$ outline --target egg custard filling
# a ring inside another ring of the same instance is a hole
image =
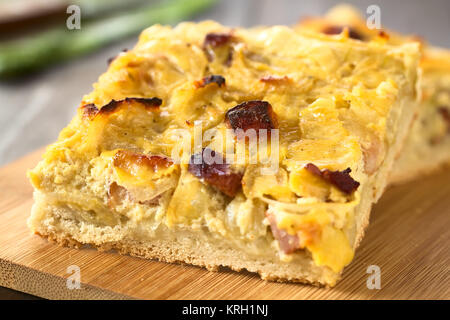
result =
[[[332,9],[323,17],[310,17],[295,26],[295,30],[303,34],[322,33],[338,37],[343,33],[356,40],[386,42],[392,45],[399,45],[410,42],[420,42],[422,54],[420,65],[423,74],[421,85],[422,95],[418,112],[407,138],[404,147],[395,164],[390,179],[391,184],[412,180],[450,164],[450,50],[431,46],[422,39],[416,36],[403,35],[389,30],[369,29],[365,20],[358,10],[348,5],[339,5]]]
[[[62,244],[76,246],[89,245],[102,249],[116,249],[122,253],[169,262],[183,262],[215,269],[222,266],[259,273],[262,279],[303,282],[333,286],[352,259],[368,222],[370,209],[385,187],[388,173],[406,135],[416,109],[419,51],[416,43],[393,46],[375,41],[366,43],[349,38],[318,35],[303,36],[289,28],[280,26],[249,29],[228,28],[211,21],[199,23],[183,23],[174,28],[156,25],[143,31],[134,49],[119,54],[94,86],[94,90],[83,98],[76,115],[54,143],[48,147],[41,162],[28,175],[35,189],[35,202],[28,224],[33,232]]]

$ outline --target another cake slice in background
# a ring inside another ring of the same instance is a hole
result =
[[[339,5],[332,9],[323,17],[309,17],[302,20],[294,29],[302,33],[318,32],[338,35],[346,29],[350,37],[363,41],[378,41],[396,45],[417,41],[421,42],[422,58],[420,65],[423,73],[422,84],[422,96],[420,108],[406,141],[405,146],[397,160],[390,178],[390,183],[396,183],[413,180],[425,174],[433,172],[450,163],[450,50],[433,47],[425,42],[420,37],[404,35],[388,30],[369,29],[365,20],[358,10],[348,5]]]
[[[156,25],[144,31],[134,49],[120,54],[94,86],[94,91],[83,98],[77,114],[55,143],[49,146],[41,162],[28,174],[35,189],[35,203],[28,223],[32,231],[64,245],[91,245],[101,249],[116,249],[123,253],[170,262],[183,262],[214,269],[224,266],[237,270],[246,269],[268,280],[297,281],[333,286],[340,277],[345,266],[351,262],[368,223],[370,210],[385,188],[387,177],[416,111],[419,49],[416,43],[394,46],[378,42],[365,43],[346,37],[337,38],[321,35],[303,36],[286,27],[231,29],[212,22],[184,23],[174,28]],[[251,141],[251,131],[259,138],[266,136],[266,142],[259,140],[256,153],[245,147],[246,140]],[[236,150],[244,150],[242,159],[233,156]]]

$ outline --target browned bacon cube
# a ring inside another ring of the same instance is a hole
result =
[[[354,191],[359,187],[360,183],[354,180],[350,175],[351,169],[349,168],[343,171],[331,171],[327,169],[321,170],[315,165],[309,162],[305,167],[306,170],[332,184],[346,194],[350,194]]]
[[[233,172],[231,169],[229,164],[226,164],[222,156],[211,149],[205,148],[202,152],[192,155],[188,167],[188,171],[198,178],[203,180],[225,194],[231,197],[235,196],[241,187],[242,173]],[[221,163],[212,163],[206,155],[210,155],[212,159],[219,157],[222,160]]]
[[[348,34],[350,38],[363,41],[365,37],[353,28],[344,26],[339,26],[331,25],[322,30],[322,31],[324,34],[333,35],[339,34],[343,32],[346,27],[348,30]]]
[[[204,41],[203,46],[204,48],[208,46],[214,47],[218,47],[224,45],[228,43],[232,40],[232,34],[230,33],[208,33],[205,38]]]
[[[264,129],[268,130],[268,136],[270,136],[270,129],[276,129],[278,126],[277,116],[274,112],[270,103],[266,101],[253,100],[242,103],[232,108],[226,113],[225,120],[228,126],[235,130],[240,129],[245,133],[248,129],[254,129],[258,135],[260,129]]]

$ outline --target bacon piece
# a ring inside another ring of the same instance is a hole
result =
[[[259,129],[264,129],[269,130],[267,135],[270,135],[270,129],[276,129],[278,125],[277,117],[270,103],[265,101],[253,100],[255,101],[248,101],[240,104],[227,111],[225,116],[225,120],[228,126],[235,130],[240,129],[245,133],[248,129],[254,129],[258,133]]]
[[[99,110],[98,109],[95,105],[96,104],[91,103],[90,104],[86,104],[81,107],[83,115],[83,117],[91,119],[92,118],[97,114]]]
[[[230,48],[228,55],[224,63],[225,66],[230,67],[232,64],[234,52],[232,48]]]
[[[382,30],[380,30],[378,34],[378,36],[385,39],[385,40],[389,40],[390,37],[389,34]]]
[[[151,199],[144,201],[136,201],[125,187],[119,185],[115,182],[113,182],[109,185],[107,194],[108,196],[108,207],[113,208],[121,205],[123,201],[128,200],[139,203],[139,204],[148,205],[152,206],[157,204],[161,196],[159,195]]]
[[[124,200],[129,199],[129,194],[127,190],[123,187],[119,185],[115,182],[113,182],[109,185],[108,192],[108,205],[113,208],[117,206],[121,205]]]
[[[271,230],[274,237],[278,242],[280,248],[285,254],[289,254],[304,248],[308,245],[318,240],[321,236],[321,226],[316,223],[312,222],[307,222],[299,226],[297,231],[295,235],[291,235],[285,230],[278,228],[275,215],[266,211],[265,215],[269,221]]]
[[[203,44],[203,49],[209,62],[213,61],[215,55],[213,49],[224,46],[230,43],[233,39],[232,33],[208,33],[205,37]],[[233,48],[230,47],[228,54],[223,62],[224,66],[230,67],[232,63],[233,55]]]
[[[275,216],[273,214],[266,212],[266,216],[269,222],[272,233],[275,239],[278,241],[280,249],[286,254],[289,254],[294,252],[297,250],[302,248],[299,237],[296,235],[291,235],[285,230],[278,228]]]
[[[350,175],[351,170],[352,169],[348,168],[343,171],[331,171],[327,169],[321,170],[315,165],[309,162],[305,167],[306,170],[315,175],[334,185],[343,192],[347,194],[351,194],[353,192],[359,187],[360,183],[354,180]]]
[[[205,37],[203,45],[204,48],[208,46],[215,47],[223,46],[231,41],[233,37],[231,33],[208,33]]]
[[[329,26],[328,26],[322,30],[323,33],[329,35],[334,35],[341,34],[344,30],[346,28],[348,29],[348,33],[350,38],[363,41],[365,40],[365,37],[356,30],[353,28],[349,26],[341,26],[331,25]]]
[[[223,76],[219,75],[212,75],[205,77],[199,81],[195,81],[194,84],[197,88],[201,88],[207,86],[208,84],[215,83],[220,87],[225,86],[225,79]]]
[[[203,180],[228,196],[233,197],[237,194],[241,186],[241,182],[243,174],[241,173],[232,172],[230,165],[225,163],[223,157],[221,163],[212,163],[208,164],[208,159],[205,160],[205,150],[213,159],[221,155],[208,148],[203,148],[202,153],[198,153],[191,156],[188,167],[188,171],[198,178]]]
[[[125,169],[128,169],[132,166],[145,166],[152,170],[156,172],[160,169],[164,169],[170,167],[173,163],[170,159],[162,156],[156,155],[148,155],[135,153],[131,151],[127,150],[118,150],[114,156],[113,161],[114,166]]]

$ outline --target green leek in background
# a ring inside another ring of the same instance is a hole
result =
[[[0,78],[15,76],[40,69],[54,63],[62,61],[88,53],[124,37],[132,35],[153,24],[158,23],[168,24],[180,21],[212,5],[217,0],[169,0],[156,5],[150,5],[136,9],[131,12],[126,12],[120,15],[113,16],[99,20],[94,20],[83,23],[82,21],[80,30],[68,30],[66,26],[55,28],[24,38],[0,43]],[[80,16],[83,16],[83,8]]]

